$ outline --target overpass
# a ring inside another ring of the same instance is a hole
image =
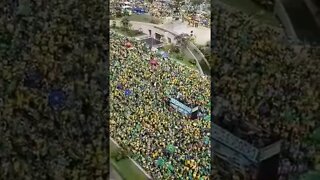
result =
[[[178,43],[177,42],[175,38],[175,37],[179,35],[181,33],[175,32],[171,29],[167,29],[169,28],[165,25],[158,25],[150,23],[141,22],[133,21],[129,21],[132,25],[132,29],[138,30],[141,31],[149,37],[151,37],[158,40],[162,37],[166,38],[167,42],[174,44]],[[203,75],[207,75],[210,76],[210,65],[209,63],[203,54],[193,43],[189,42],[188,46],[187,47],[184,52],[187,55],[195,60],[200,73]],[[196,41],[200,42],[205,44],[207,38],[210,40],[210,35],[206,38],[202,38],[204,37],[200,36],[196,36]],[[115,20],[117,25],[121,25],[119,20]],[[114,20],[110,20],[111,25]],[[207,28],[209,33],[210,31],[211,30]],[[181,26],[181,24],[177,26]],[[170,26],[174,26],[174,23],[173,25]],[[144,38],[146,38],[145,35]],[[138,38],[141,39],[141,37]]]

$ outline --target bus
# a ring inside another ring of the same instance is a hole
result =
[[[128,15],[132,15],[132,7],[127,5],[123,6],[122,5],[121,10],[122,14],[126,14],[127,12]]]

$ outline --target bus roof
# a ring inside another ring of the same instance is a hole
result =
[[[131,9],[133,7],[129,6],[124,6],[121,8],[126,9]]]

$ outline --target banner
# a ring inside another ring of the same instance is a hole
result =
[[[177,100],[173,98],[170,98],[170,105],[176,109],[181,113],[185,115],[190,115],[192,113],[192,109],[189,107],[185,105]]]

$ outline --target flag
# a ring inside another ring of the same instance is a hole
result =
[[[131,91],[127,89],[126,91],[125,89],[125,95],[127,96],[131,95],[132,92]]]

